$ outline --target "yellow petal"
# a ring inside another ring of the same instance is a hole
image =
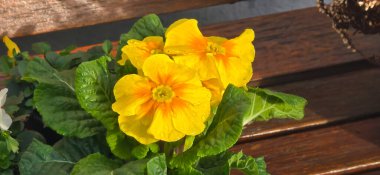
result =
[[[137,69],[141,69],[143,64],[147,57],[148,57],[154,54],[160,53],[162,52],[164,43],[163,42],[163,38],[159,36],[150,36],[145,38],[143,39],[145,40],[141,41],[133,39],[129,40],[127,45],[122,48],[122,52],[127,55],[131,62]]]
[[[221,80],[225,89],[229,85],[227,84],[232,84],[238,87],[245,87],[246,85],[250,80],[252,76],[252,66],[250,61],[248,60],[240,59],[236,57],[224,57],[226,58],[221,58],[217,59],[217,65]]]
[[[128,56],[124,53],[123,52],[121,56],[122,58],[116,62],[119,63],[117,64],[124,66],[127,60],[128,60]]]
[[[211,37],[207,37],[207,40],[211,42],[218,43],[216,44],[222,45],[226,40],[227,42],[227,39],[223,37],[213,36],[209,36]]]
[[[13,52],[14,50],[17,54],[18,52],[19,54],[20,50],[16,43],[13,42],[9,37],[5,36],[3,37],[3,41],[8,49],[8,53],[7,53],[9,57],[13,58],[14,57]]]
[[[220,102],[221,100],[225,89],[220,79],[208,79],[210,80],[202,81],[203,86],[209,90],[210,90],[211,94],[212,94],[211,99],[211,105],[213,106],[217,106]]]
[[[178,140],[184,137],[186,135],[180,132],[179,132],[174,128],[172,120],[173,114],[171,110],[170,104],[166,103],[161,103],[157,108],[152,122],[148,130],[148,133],[154,136],[155,139],[161,140],[169,142],[173,142]]]
[[[164,50],[165,53],[173,55],[184,54],[192,54],[200,52],[204,52],[207,45],[207,40],[204,38],[197,25],[198,22],[194,19],[182,19],[173,23],[168,29],[165,34],[166,38]]]
[[[135,116],[119,116],[118,120],[120,129],[126,134],[133,137],[139,142],[143,144],[150,144],[157,141],[151,134],[147,133],[147,131],[152,121],[152,116],[147,115],[142,118]]]
[[[169,117],[171,117],[173,122],[174,128],[178,131],[187,135],[192,135],[194,136],[199,134],[204,130],[205,126],[203,122],[203,118],[206,118],[205,115],[209,116],[209,113],[204,113],[201,117],[199,111],[199,107],[201,104],[194,105],[189,103],[184,100],[177,98],[171,103],[173,115]],[[207,105],[209,103],[203,103]],[[207,108],[210,108],[209,104]],[[204,111],[202,112],[206,112],[208,111]]]
[[[144,75],[148,77],[153,81],[159,84],[169,85],[171,83],[173,76],[176,76],[176,73],[173,72],[176,65],[173,60],[170,59],[170,57],[164,54],[156,54],[147,58],[143,66],[143,71]]]
[[[233,56],[238,57],[242,59],[246,59],[250,61],[251,62],[253,62],[255,55],[255,49],[252,43],[255,37],[255,34],[253,30],[251,29],[246,29],[241,35],[233,39],[227,41],[222,45],[229,51],[227,51],[229,56]]]
[[[200,118],[202,122],[206,121],[209,115],[210,111],[210,107],[211,93],[208,89],[201,86],[191,85],[187,84],[179,88],[177,88],[174,90],[176,94],[178,99],[182,100],[187,103],[185,104],[191,105],[192,109],[194,109],[194,111],[192,111],[194,117],[196,117]],[[173,101],[173,106],[175,106],[177,101]],[[173,107],[173,109],[177,109],[175,108]]]
[[[144,103],[151,99],[151,89],[152,89],[151,85],[147,79],[142,77],[138,75],[131,74],[123,77],[117,82],[114,88],[114,93],[116,101],[112,106],[113,110],[121,115],[127,116],[136,115],[137,113],[137,108]]]

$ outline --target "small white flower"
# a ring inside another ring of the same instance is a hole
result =
[[[11,118],[6,112],[6,111],[2,108],[5,103],[8,90],[9,89],[5,88],[0,91],[0,129],[3,130],[8,130],[12,123],[12,119]]]

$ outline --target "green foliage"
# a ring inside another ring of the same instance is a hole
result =
[[[247,175],[269,175],[266,171],[266,166],[263,158],[254,158],[250,156],[245,155],[241,152],[238,153],[224,152],[217,155],[205,157],[200,160],[197,165],[196,169],[201,172],[205,175],[229,175],[229,173],[232,169],[236,169],[242,172]]]
[[[34,140],[27,149],[22,155],[18,165],[19,165],[19,170],[21,174],[26,175],[38,175],[45,174],[64,175],[68,175],[70,172],[75,162],[69,160],[62,156],[59,152],[55,151],[52,147],[44,144],[36,140]]]
[[[108,130],[107,133],[106,139],[109,146],[113,154],[118,157],[122,159],[130,159],[134,157],[141,159],[147,155],[147,147],[149,146],[143,145],[139,143],[133,138],[126,135],[118,129],[113,129],[115,130]]]
[[[249,96],[251,105],[249,114],[244,118],[244,125],[252,121],[266,121],[273,118],[290,118],[298,120],[304,118],[304,109],[307,103],[306,99],[298,96],[272,91],[267,89],[255,88],[249,88],[248,96]]]
[[[111,108],[113,102],[115,101],[113,97],[113,91],[114,81],[109,72],[107,65],[107,61],[111,58],[104,56],[98,59],[80,64],[76,71],[75,80],[75,87],[77,98],[81,106],[82,107],[95,118],[101,122],[107,129],[111,130],[117,128],[117,119],[118,115]]]
[[[95,119],[91,117],[88,113],[81,108],[76,98],[74,93],[71,89],[61,85],[43,84],[39,84],[35,90],[34,100],[37,110],[41,114],[44,124],[50,127],[60,134],[66,136],[74,136],[82,138],[94,135],[104,130],[100,123]]]
[[[19,149],[19,143],[15,139],[10,136],[9,132],[5,131],[0,131],[0,172],[5,169],[9,168],[11,166],[13,159],[14,161],[15,155]]]
[[[71,161],[76,162],[85,157],[91,154],[96,153],[100,153],[106,155],[108,155],[110,151],[103,135],[99,135],[95,136],[89,137],[82,139],[70,137],[66,137],[55,143],[53,147],[56,151],[60,152],[62,156],[66,159]]]
[[[241,152],[238,153],[230,155],[232,156],[228,159],[229,166],[233,169],[237,169],[243,172],[247,175],[269,175],[266,170],[266,165],[263,157],[258,158],[254,158],[250,156],[245,155]]]
[[[146,164],[147,160],[142,160],[132,161],[127,163],[123,165],[123,162],[119,160],[115,160],[109,159],[105,156],[98,153],[94,153],[96,154],[92,154],[81,160],[76,164],[71,174],[72,175],[81,175],[85,174],[100,175],[107,175],[111,174],[116,175],[144,175],[146,170]]]
[[[191,148],[183,153],[175,157],[171,161],[171,166],[176,167],[186,167],[193,164],[202,157],[216,155],[228,149],[234,145],[237,141],[241,134],[243,127],[243,119],[247,113],[249,108],[249,98],[244,90],[231,85],[227,87],[227,88],[212,123],[209,128],[206,135],[197,139]]]
[[[112,45],[111,41],[107,40],[103,42],[102,48],[104,52],[104,53],[109,54],[110,54],[110,53],[112,50]]]
[[[157,156],[150,159],[145,159],[130,161],[126,163],[120,160],[116,159],[110,159],[103,155],[98,153],[94,153],[80,160],[74,167],[71,175],[81,175],[85,174],[100,175],[107,175],[111,174],[116,175],[146,175],[144,174],[153,175],[167,175],[166,162],[165,155],[162,154]]]
[[[22,155],[19,164],[20,173],[29,175],[40,174],[50,174],[65,175],[70,174],[73,167],[78,161],[87,156],[95,153],[108,155],[109,151],[103,135],[97,135],[97,136],[89,137],[83,139],[73,138],[64,138],[56,143],[53,147],[46,145],[39,141],[33,140],[32,142],[26,150]]]
[[[32,44],[32,51],[33,49],[34,53],[39,54],[45,54],[47,52],[52,50],[50,45],[48,43],[44,42],[40,42]]]
[[[91,117],[86,111],[81,108],[76,98],[74,86],[74,70],[68,70],[59,72],[50,66],[46,61],[39,59],[35,59],[29,63],[24,79],[31,81],[31,80],[39,82],[34,92],[34,100],[36,108],[41,115],[45,124],[53,129],[58,133],[65,136],[74,136],[82,138],[94,135],[103,130],[103,128],[99,122]]]
[[[29,130],[24,130],[18,134],[16,138],[17,140],[20,144],[19,148],[20,150],[20,152],[24,152],[27,148],[32,142],[35,139],[43,143],[47,142],[46,141],[44,137],[39,133],[35,131]]]
[[[166,175],[167,173],[167,171],[166,158],[164,154],[162,154],[155,157],[154,157],[147,162],[147,171],[148,175]]]

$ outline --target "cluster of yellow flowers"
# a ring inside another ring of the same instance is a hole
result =
[[[132,39],[122,49],[122,59],[117,62],[123,66],[128,59],[138,70],[138,74],[130,74],[123,77],[117,82],[114,88],[114,93],[116,101],[111,108],[120,115],[118,119],[120,128],[124,133],[134,138],[143,144],[149,144],[160,140],[170,142],[176,141],[187,135],[195,136],[201,133],[205,128],[205,122],[209,119],[211,106],[217,106],[221,100],[224,91],[228,84],[232,84],[238,87],[245,87],[252,75],[252,64],[255,54],[255,50],[253,45],[254,33],[253,29],[247,29],[238,37],[231,39],[213,36],[209,37],[204,37],[197,25],[196,19],[181,19],[170,25],[165,34],[165,40],[159,36],[148,36],[141,41]]]

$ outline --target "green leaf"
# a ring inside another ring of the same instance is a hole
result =
[[[20,152],[24,152],[27,148],[32,142],[35,139],[43,143],[47,142],[46,141],[44,137],[39,133],[35,131],[29,130],[25,130],[18,134],[16,139],[17,139],[20,144]]]
[[[0,59],[0,72],[7,74],[9,74],[10,71],[12,67],[13,67],[11,61],[10,63],[10,58],[6,56],[1,56]]]
[[[170,164],[175,167],[185,167],[194,164],[199,158],[207,156],[216,155],[232,147],[236,143],[242,132],[243,126],[243,118],[247,115],[249,108],[249,99],[246,92],[242,89],[229,85],[226,90],[224,94],[223,98],[218,108],[216,115],[214,116],[213,121],[208,130],[206,135],[202,137],[197,139],[193,146],[188,150],[181,154],[175,157],[171,160]]]
[[[148,159],[141,159],[143,160],[138,160],[129,162],[121,167],[115,170],[114,173],[116,175],[144,175],[146,174],[147,164]]]
[[[9,150],[14,153],[18,152],[19,148],[19,144],[18,141],[10,136],[9,136],[5,139],[7,146],[8,150]]]
[[[263,157],[257,158],[256,159],[250,156],[245,155],[241,152],[234,154],[229,158],[228,162],[231,168],[233,169],[237,169],[243,172],[247,175],[269,175],[266,170],[266,165]]]
[[[98,153],[96,153],[88,156],[80,160],[74,167],[71,173],[71,175],[82,175],[86,174],[99,175],[107,175],[112,174],[115,169],[119,168],[122,164],[122,162],[118,160],[112,160]]]
[[[230,167],[228,163],[228,159],[231,157],[231,153],[229,152],[224,152],[222,153],[217,155],[204,157],[205,158],[201,158],[197,165],[196,169],[206,175],[229,175],[230,173]]]
[[[109,57],[104,56],[98,59],[80,64],[76,71],[75,82],[75,88],[78,100],[83,109],[84,109],[103,124],[109,131],[118,127],[117,120],[118,115],[112,109],[112,103],[115,101],[113,95],[113,89],[114,83],[112,78],[108,70],[107,64],[107,60]]]
[[[67,55],[71,53],[70,52],[74,50],[75,48],[76,50],[76,46],[74,45],[70,45],[68,46],[59,53],[61,56]]]
[[[109,159],[106,157],[98,153],[94,153],[96,154],[92,154],[81,160],[76,164],[71,174],[72,175],[85,175],[89,174],[94,175],[111,175],[109,174],[116,175],[144,175],[146,170],[146,166],[147,160],[143,159],[143,160],[132,161],[127,163],[127,164],[122,165],[122,161]]]
[[[112,45],[111,41],[107,40],[103,42],[102,48],[104,52],[104,53],[109,54],[110,53],[112,49]]]
[[[269,175],[266,171],[266,166],[263,158],[254,158],[250,156],[245,155],[241,152],[237,153],[234,153],[226,151],[217,155],[204,157],[198,163],[196,169],[206,175],[229,175],[231,170],[232,169],[236,169],[242,172],[247,175]]]
[[[82,138],[94,135],[104,130],[101,124],[97,120],[93,118],[85,111],[81,108],[77,100],[73,91],[68,87],[63,85],[39,84],[35,90],[34,97],[35,105],[39,113],[41,114],[44,124],[50,127],[60,134],[66,136],[74,136]]]
[[[64,158],[61,154],[56,151],[50,146],[42,143],[36,140],[34,140],[27,149],[22,155],[18,165],[19,167],[20,174],[25,175],[38,175],[45,174],[64,175],[68,175],[75,163]]]
[[[140,159],[146,156],[146,152],[141,152],[143,153],[142,155],[140,151],[135,150],[135,149],[147,149],[145,148],[137,148],[135,147],[147,147],[146,145],[142,145],[139,143],[133,138],[126,135],[117,128],[118,129],[111,130],[107,130],[107,134],[106,139],[112,153],[116,156],[122,159],[130,159],[135,156],[136,158],[140,158]]]
[[[40,42],[32,44],[32,50],[37,54],[45,54],[47,52],[52,50],[50,45],[48,43],[44,42]]]
[[[141,18],[135,22],[135,23],[127,34],[122,34],[120,38],[117,56],[117,58],[121,59],[121,48],[126,45],[128,40],[133,39],[141,40],[148,36],[160,36],[164,37],[165,29],[162,24],[158,16],[154,14],[150,14]]]
[[[251,105],[249,114],[244,119],[244,124],[257,120],[262,121],[266,121],[273,118],[290,118],[298,120],[304,118],[304,109],[307,103],[306,99],[298,96],[272,91],[267,89],[255,88],[250,88],[248,93],[250,100]]]
[[[167,170],[165,154],[161,154],[161,155],[154,157],[148,161],[147,165],[147,169],[148,175],[165,175],[167,174]]]
[[[62,155],[66,159],[71,161],[76,162],[85,157],[89,155],[94,153],[98,153],[105,154],[105,155],[109,154],[109,149],[107,144],[103,135],[98,135],[96,136],[88,137],[83,139],[73,138],[66,137],[54,144],[53,148]]]
[[[34,100],[36,108],[43,118],[44,124],[50,127],[60,134],[66,136],[74,136],[82,138],[94,135],[103,130],[100,122],[90,116],[86,111],[82,109],[75,95],[74,82],[74,76],[75,70],[68,70],[59,72],[50,66],[46,61],[39,59],[35,59],[28,64],[27,72],[23,78],[27,80],[39,82],[34,92]]]
[[[141,145],[143,144],[139,145],[133,148],[132,151],[132,155],[138,159],[142,159],[146,157],[149,151],[149,147],[145,145]]]
[[[73,90],[74,89],[71,85],[66,83],[59,74],[59,72],[49,65],[46,61],[39,58],[35,58],[32,62],[31,60],[28,65],[25,73],[22,79],[28,81],[37,81],[38,83],[53,84],[65,83],[69,88]]]

